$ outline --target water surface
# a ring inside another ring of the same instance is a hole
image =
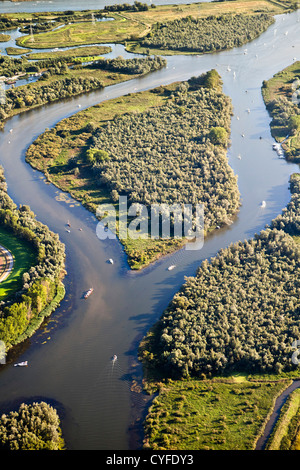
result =
[[[167,56],[168,67],[151,75],[60,103],[56,103],[13,118],[8,122],[0,136],[0,163],[4,166],[9,194],[17,204],[29,204],[39,219],[59,234],[66,247],[67,259],[66,298],[51,318],[46,328],[41,330],[20,349],[17,360],[29,360],[29,368],[20,369],[8,364],[0,372],[0,407],[38,397],[44,397],[58,404],[63,411],[63,431],[69,449],[100,449],[111,450],[137,448],[138,443],[131,444],[128,429],[131,421],[132,397],[135,410],[142,411],[143,400],[130,390],[130,373],[141,374],[139,365],[133,369],[136,363],[136,347],[139,340],[159,317],[187,276],[194,275],[202,260],[215,255],[219,250],[233,242],[251,237],[279,214],[290,198],[288,183],[290,174],[299,170],[298,166],[279,159],[273,150],[269,127],[270,119],[261,96],[261,83],[300,57],[299,12],[277,17],[274,25],[258,39],[243,47],[222,53],[200,56]],[[224,92],[231,97],[234,108],[229,162],[237,176],[242,200],[241,209],[235,222],[229,227],[219,230],[206,241],[202,250],[192,251],[182,250],[158,262],[139,273],[131,272],[121,245],[116,241],[100,241],[96,236],[96,219],[67,195],[45,182],[43,176],[24,162],[26,149],[38,135],[64,118],[86,107],[130,92],[144,90],[200,74],[215,67],[221,75],[224,83]],[[92,286],[95,293],[87,300],[82,299],[82,293]],[[119,356],[114,366],[110,359],[114,353]],[[65,232],[68,219],[71,224],[71,233]],[[166,270],[171,263],[177,266],[172,272]],[[259,207],[262,200],[267,201],[266,209]],[[108,257],[115,260],[114,266],[107,264]],[[84,6],[92,9],[92,1]]]

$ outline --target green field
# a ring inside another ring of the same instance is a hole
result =
[[[110,53],[112,51],[111,47],[101,46],[89,46],[85,47],[80,47],[69,50],[62,50],[50,52],[45,52],[33,53],[28,56],[28,60],[42,60],[56,58],[89,58],[85,60],[87,60],[91,57],[100,56],[104,54]],[[15,49],[20,50],[21,49]]]
[[[17,44],[22,47],[43,49],[48,48],[65,47],[69,47],[79,45],[100,43],[120,43],[125,41],[131,35],[135,35],[139,36],[143,34],[147,28],[139,22],[119,16],[115,16],[115,21],[97,22],[94,24],[90,21],[69,24],[57,30],[34,35],[34,43],[29,35],[17,39]]]
[[[22,287],[22,277],[24,273],[28,271],[32,266],[36,264],[36,254],[31,245],[24,240],[20,239],[4,228],[0,227],[0,245],[1,245],[11,252],[14,258],[14,265],[11,273],[0,285],[0,301],[4,300],[17,291]]]
[[[288,382],[272,381],[250,382],[246,377],[241,381],[239,376],[236,381],[235,378],[207,380],[192,379],[176,381],[167,381],[160,385],[159,395],[155,398],[147,416],[145,424],[146,435],[143,447],[158,450],[253,450],[257,440],[274,404],[275,399],[287,386]]]

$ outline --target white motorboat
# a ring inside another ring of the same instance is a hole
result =
[[[261,206],[262,208],[266,207],[266,202],[264,201],[262,201]]]
[[[85,293],[84,298],[86,299],[92,294],[93,290],[93,288],[91,288]]]
[[[173,270],[176,266],[177,265],[172,265],[168,267],[168,269],[169,271]]]
[[[112,358],[112,360],[114,363],[117,359],[117,355],[115,353]]]
[[[24,367],[28,366],[28,361],[24,361],[19,363],[14,364],[15,367]]]
[[[107,261],[111,264],[114,264],[113,258],[112,260],[111,258]]]

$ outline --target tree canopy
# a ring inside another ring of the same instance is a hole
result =
[[[218,374],[230,370],[242,370],[250,372],[278,372],[292,370],[292,343],[300,337],[299,315],[300,311],[299,295],[300,255],[299,246],[289,233],[300,235],[298,203],[300,191],[299,175],[295,175],[291,178],[292,200],[285,211],[272,222],[271,226],[263,230],[252,239],[238,242],[222,250],[210,260],[203,261],[195,277],[189,277],[179,292],[175,296],[161,318],[144,340],[141,347],[141,358],[148,363],[163,369],[167,374],[184,375]]]

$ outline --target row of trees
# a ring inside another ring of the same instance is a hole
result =
[[[220,76],[216,88],[196,86],[197,79],[192,79],[192,89],[187,81],[179,85],[171,100],[164,105],[141,113],[128,114],[117,117],[98,130],[93,137],[91,148],[103,151],[106,157],[95,161],[93,167],[98,183],[111,191],[113,200],[118,199],[118,195],[126,194],[132,203],[151,204],[204,204],[205,229],[228,222],[232,215],[236,213],[239,207],[239,195],[236,177],[228,164],[226,153],[230,131],[232,107],[230,99],[219,91]],[[219,75],[215,72],[209,72],[209,76]]]
[[[0,14],[0,30],[2,31],[11,29],[16,28],[20,25],[25,24],[27,24],[31,21],[26,18],[14,18],[8,17],[4,14]]]
[[[275,228],[279,230],[283,230],[293,236],[294,235],[298,236],[300,233],[300,174],[293,174],[290,179],[290,183],[291,199],[286,208],[284,208],[281,214],[275,218],[272,222],[271,227]]]
[[[60,242],[58,235],[51,232],[47,226],[36,220],[35,216],[28,206],[17,207],[7,193],[3,170],[1,167],[0,172],[0,225],[8,229],[16,236],[26,240],[36,249],[36,264],[30,268],[29,272],[23,274],[23,288],[12,297],[0,303],[0,338],[6,345],[8,349],[22,340],[25,335],[30,336],[30,332],[41,322],[43,315],[49,315],[64,295],[64,291],[61,281],[65,273],[65,249],[64,244]]]
[[[99,68],[103,70],[109,70],[114,72],[130,74],[144,74],[156,71],[166,66],[167,60],[159,56],[141,58],[125,59],[120,56],[113,59],[100,59],[94,62],[89,66],[92,68]]]
[[[212,260],[204,260],[195,277],[189,277],[181,290],[177,293],[159,321],[145,339],[140,350],[141,358],[149,364],[162,368],[169,373],[184,375],[218,374],[228,370],[245,370],[251,372],[275,372],[288,371],[294,367],[291,360],[293,350],[292,343],[300,337],[299,315],[300,311],[299,296],[300,253],[298,245],[288,233],[299,234],[298,200],[300,193],[299,174],[291,177],[292,201],[282,215],[276,218],[272,224],[252,239],[235,243],[222,250]]]
[[[8,56],[4,56],[0,57],[0,75],[6,77],[11,77],[23,73],[29,74],[31,73],[40,72],[44,70],[52,70],[52,74],[57,69],[57,74],[61,74],[61,70],[62,66],[69,64],[71,65],[75,63],[75,58],[72,57],[72,51],[70,51],[70,56],[66,57],[53,58],[36,61],[29,61],[26,57],[17,58],[13,58]]]
[[[0,106],[0,119],[3,120],[10,116],[11,112],[16,109],[22,109],[33,106],[38,106],[77,95],[89,92],[93,90],[103,88],[103,84],[99,79],[92,77],[87,78],[75,77],[69,77],[59,80],[55,80],[48,84],[39,86],[27,87],[27,86],[9,89],[6,93],[6,103]]]
[[[60,420],[56,410],[51,406],[45,402],[35,403],[29,405],[24,403],[20,405],[18,411],[12,411],[7,414],[2,414],[0,421],[0,450],[18,450],[22,451],[35,450],[64,450],[65,446],[60,427]]]
[[[274,18],[270,15],[266,14],[255,14],[251,15],[239,14],[228,14],[219,16],[209,16],[205,18],[194,18],[190,16],[161,24],[157,23],[146,37],[142,39],[141,44],[143,47],[165,49],[186,52],[197,52],[201,53],[222,50],[240,46],[259,36],[263,32],[274,22]]]
[[[42,81],[48,80],[52,74],[53,78],[50,83],[40,84],[31,84],[18,87],[7,90],[5,96],[5,103],[0,104],[0,121],[8,118],[15,109],[25,109],[34,106],[40,106],[55,101],[86,93],[96,89],[100,89],[104,87],[102,81],[96,77],[91,76],[90,74],[86,77],[76,77],[71,74],[68,65],[70,58],[65,57],[57,59],[49,59],[32,64],[24,59],[0,59],[0,70],[5,67],[5,63],[14,64],[13,68],[8,69],[10,73],[23,70],[26,72],[33,71],[34,68],[38,70],[47,69],[42,76]],[[149,57],[137,59],[125,59],[119,57],[115,59],[103,59],[92,65],[86,65],[84,66],[79,64],[75,66],[86,70],[99,68],[125,74],[145,74],[161,68],[166,64],[165,59],[154,57]],[[76,58],[72,61],[76,64]]]
[[[122,3],[124,4],[105,5],[104,10],[106,12],[127,11],[146,11],[149,9],[149,5],[135,0],[133,4]],[[156,7],[152,4],[151,5],[151,9],[152,8]]]

